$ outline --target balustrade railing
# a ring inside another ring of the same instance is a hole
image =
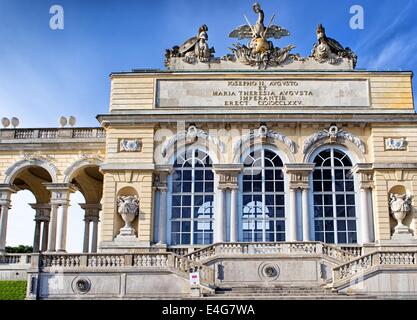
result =
[[[211,286],[210,285],[214,284],[215,278],[215,274],[213,269],[195,261],[193,261],[184,257],[174,255],[174,268],[188,275],[191,273],[198,272],[200,277],[200,283]]]
[[[29,140],[38,139],[43,140],[68,139],[104,139],[106,136],[106,131],[102,128],[63,128],[59,129],[55,128],[49,129],[14,129],[0,130],[0,139],[11,140],[9,139],[22,140]]]
[[[194,261],[203,261],[214,257],[217,255],[272,255],[276,254],[297,255],[324,255],[340,263],[344,263],[352,260],[356,258],[356,256],[350,252],[345,251],[335,246],[328,245],[320,242],[292,242],[290,243],[218,243],[196,251],[185,256],[187,258]]]
[[[14,265],[21,264],[26,265],[31,263],[31,258],[30,254],[7,254],[3,256],[0,256],[0,264],[10,265]]]
[[[361,274],[363,274],[375,267],[380,266],[417,266],[417,252],[408,252],[378,251],[358,258],[344,264],[333,269],[333,279],[334,283],[342,281],[349,281],[351,278]]]

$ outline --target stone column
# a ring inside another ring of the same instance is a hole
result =
[[[215,223],[216,227],[217,235],[217,241],[215,242],[225,242],[225,197],[226,189],[222,187],[219,187],[218,192],[218,211],[215,218],[217,223]]]
[[[219,205],[215,220],[215,231],[217,235],[217,242],[224,242],[227,240],[226,233],[226,221],[227,217],[226,215],[227,211],[226,204],[226,194],[227,190],[231,190],[230,225],[230,242],[237,242],[239,229],[237,224],[238,218],[238,209],[237,205],[238,201],[238,177],[243,168],[243,164],[219,164],[213,166],[214,170],[219,178],[218,191],[218,203]]]
[[[297,193],[297,189],[290,188],[290,208],[289,223],[290,221],[289,240],[290,242],[294,242],[297,241],[297,203],[296,199]]]
[[[45,222],[49,221],[49,217],[50,205],[48,204],[30,204],[31,207],[36,211],[35,218],[35,228],[33,246],[33,252],[36,253],[40,252],[44,239],[43,239],[41,244],[41,234],[42,224],[43,226],[43,231],[45,234]],[[45,235],[42,236],[45,237]]]
[[[0,185],[0,241],[0,255],[4,255],[6,252],[5,248],[6,248],[7,225],[8,221],[8,213],[11,206],[11,195],[17,191],[13,186],[7,185]]]
[[[157,245],[162,246],[166,246],[167,244],[168,208],[168,177],[172,171],[172,166],[159,166],[156,171],[154,177],[154,190],[159,193],[159,207],[158,232],[158,241]]]
[[[369,217],[368,194],[369,193],[368,189],[362,188],[361,189],[361,198],[362,218],[362,240],[363,244],[367,244],[371,242]]]
[[[48,235],[49,234],[47,251],[50,252],[55,252],[56,248],[57,227],[57,219],[58,209],[59,205],[55,204],[51,204],[51,210]]]
[[[60,219],[59,220],[58,227],[57,248],[57,252],[64,253],[66,252],[67,232],[68,210],[70,205],[69,204],[69,200],[67,203],[61,204],[59,212]]]
[[[371,219],[373,214],[369,207],[369,203],[371,199],[371,193],[374,186],[373,179],[373,164],[362,163],[360,164],[356,164],[352,171],[355,175],[356,173],[359,178],[361,191],[360,192],[361,224],[362,222],[361,231],[362,244],[367,244],[372,243],[372,233],[373,225]]]
[[[297,234],[298,227],[297,214],[298,210],[297,205],[297,194],[301,189],[302,195],[302,217],[303,241],[311,241],[310,228],[310,223],[309,196],[309,175],[314,171],[315,164],[305,163],[292,163],[284,165],[284,172],[289,175],[290,197],[290,224],[289,237],[290,241],[298,241]]]
[[[230,242],[237,242],[238,240],[238,188],[236,187],[231,189],[231,206],[230,227]]]
[[[101,209],[101,204],[79,204],[81,208],[85,211],[84,216],[85,227],[84,232],[83,249],[83,253],[90,253],[90,242],[91,244],[91,253],[97,252],[98,231],[98,227],[99,217]],[[90,238],[90,227],[92,222],[93,224],[93,232]]]
[[[310,214],[308,197],[309,195],[309,189],[307,188],[303,188],[302,191],[302,207],[303,227],[303,241],[307,242],[311,241],[310,228]]]
[[[48,220],[44,220],[43,224],[42,235],[42,245],[41,250],[42,252],[46,252],[48,249],[48,245],[49,227],[49,221],[50,213],[49,211]]]
[[[90,219],[86,217],[85,216],[84,223],[85,221],[84,232],[83,249],[83,253],[87,253],[89,252],[90,236]]]
[[[41,225],[41,221],[37,216],[35,219],[35,228],[33,246],[33,253],[37,253],[40,252],[40,247]]]
[[[1,204],[0,228],[0,254],[5,254],[6,241],[7,229],[8,216],[8,212],[10,208],[10,201],[8,204],[6,203]]]
[[[98,249],[98,228],[99,218],[98,216],[92,218],[93,227],[92,232],[91,251],[91,253],[97,253]]]
[[[69,204],[70,194],[76,191],[76,189],[72,184],[66,183],[59,184],[53,183],[44,183],[44,185],[51,193],[51,217],[49,227],[49,232],[48,251],[53,252],[57,251],[62,253],[66,252],[67,231],[68,211]],[[59,212],[59,225],[58,222],[58,210]]]

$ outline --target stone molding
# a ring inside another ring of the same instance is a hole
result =
[[[105,163],[100,166],[100,171],[103,173],[113,171],[123,171],[127,170],[134,171],[154,171],[155,169],[155,165],[151,163],[147,164],[129,163]]]
[[[295,142],[283,134],[269,129],[266,125],[262,125],[259,129],[251,131],[250,133],[243,136],[238,140],[234,146],[233,150],[233,154],[237,154],[243,146],[247,143],[251,141],[258,141],[263,144],[273,141],[277,140],[279,141],[289,148],[294,155],[296,152],[296,146]]]
[[[283,171],[290,176],[289,183],[289,188],[292,189],[305,189],[305,190],[309,189],[309,176],[313,171],[315,167],[314,163],[293,163],[289,164],[285,164]]]
[[[173,165],[160,165],[155,168],[153,184],[154,188],[159,191],[166,192],[168,191],[168,176],[172,173],[173,169]]]
[[[21,170],[26,167],[33,166],[38,166],[44,168],[50,175],[53,182],[56,182],[59,171],[57,167],[46,158],[42,156],[36,155],[27,156],[23,155],[24,159],[16,162],[10,167],[5,171],[5,177],[6,175],[5,182],[6,184],[10,183],[16,174]]]
[[[214,164],[213,167],[214,172],[218,175],[219,175],[219,180],[218,189],[223,190],[230,189],[230,190],[234,189],[238,189],[238,178],[243,169],[243,164]]]
[[[162,156],[166,158],[168,151],[180,142],[182,142],[186,145],[195,143],[200,140],[204,140],[215,145],[219,147],[220,151],[223,152],[224,150],[224,146],[222,142],[218,138],[211,135],[205,131],[194,126],[190,126],[187,130],[184,130],[179,132],[169,139],[163,144],[162,151]]]
[[[303,150],[304,154],[307,154],[309,150],[315,146],[320,142],[327,139],[327,142],[333,144],[340,140],[349,141],[355,145],[364,155],[366,151],[365,145],[358,137],[351,133],[338,128],[335,124],[328,129],[324,129],[315,133],[309,137],[304,141],[304,145]]]
[[[363,189],[373,189],[374,187],[374,171],[373,164],[371,163],[358,163],[352,168],[352,172],[353,174],[357,174],[359,175],[360,183],[360,188]]]
[[[77,188],[72,184],[68,183],[43,183],[47,190],[51,191],[51,205],[65,205],[69,206],[70,199],[69,198],[71,193],[77,192]]]

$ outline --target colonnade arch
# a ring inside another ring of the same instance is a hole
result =
[[[4,254],[7,241],[7,232],[9,215],[13,215],[15,211],[11,208],[16,198],[19,203],[30,201],[29,206],[20,205],[16,210],[34,211],[34,227],[32,247],[34,252],[67,252],[68,219],[72,220],[70,226],[74,220],[79,213],[77,205],[70,209],[70,201],[78,198],[78,203],[84,212],[84,220],[85,224],[83,250],[85,252],[97,252],[98,242],[98,227],[103,185],[103,176],[99,170],[100,162],[91,159],[78,161],[65,171],[64,183],[59,181],[60,173],[57,168],[46,159],[25,159],[15,163],[5,171],[4,183],[0,185],[0,254]],[[24,221],[12,221],[15,227],[19,222],[26,225],[31,223]],[[77,234],[78,227],[76,223],[71,233]],[[20,196],[20,191],[27,190],[25,197]],[[33,194],[32,200],[27,192]],[[13,232],[18,232],[14,227]]]

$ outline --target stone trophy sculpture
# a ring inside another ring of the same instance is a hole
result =
[[[169,65],[171,58],[182,58],[183,61],[190,64],[194,64],[199,62],[206,63],[210,62],[214,56],[215,50],[213,47],[209,49],[208,40],[208,29],[207,25],[202,25],[199,29],[197,36],[191,38],[186,41],[180,46],[175,46],[171,49],[166,49],[165,60],[165,64]]]
[[[351,60],[354,68],[356,67],[357,59],[356,53],[355,55],[350,48],[345,48],[337,41],[333,39],[326,36],[325,28],[320,24],[319,24],[316,31],[317,37],[317,41],[314,46],[312,50],[311,57],[319,63],[323,63],[327,62],[331,64],[337,64],[344,58]]]
[[[412,210],[412,196],[410,195],[390,194],[390,208],[392,216],[396,219],[397,223],[393,237],[393,239],[403,239],[411,236],[409,228],[403,224],[403,221]]]
[[[290,55],[290,51],[296,46],[290,45],[284,48],[275,48],[272,41],[267,40],[271,38],[278,39],[290,35],[289,31],[279,26],[272,25],[275,15],[271,19],[267,28],[264,23],[265,14],[258,2],[253,5],[253,11],[258,15],[258,19],[255,25],[253,27],[246,16],[247,25],[240,26],[230,33],[229,38],[247,39],[251,39],[248,45],[235,44],[232,49],[233,55],[228,55],[228,60],[234,60],[243,64],[252,66],[256,66],[260,69],[265,69],[269,66],[278,66],[285,62],[289,58],[296,60],[300,59],[298,55]]]
[[[137,196],[120,196],[117,198],[118,214],[120,214],[122,218],[125,223],[124,227],[120,229],[119,237],[131,237],[136,236],[135,230],[132,226],[132,223],[139,214],[139,206],[140,202]]]

